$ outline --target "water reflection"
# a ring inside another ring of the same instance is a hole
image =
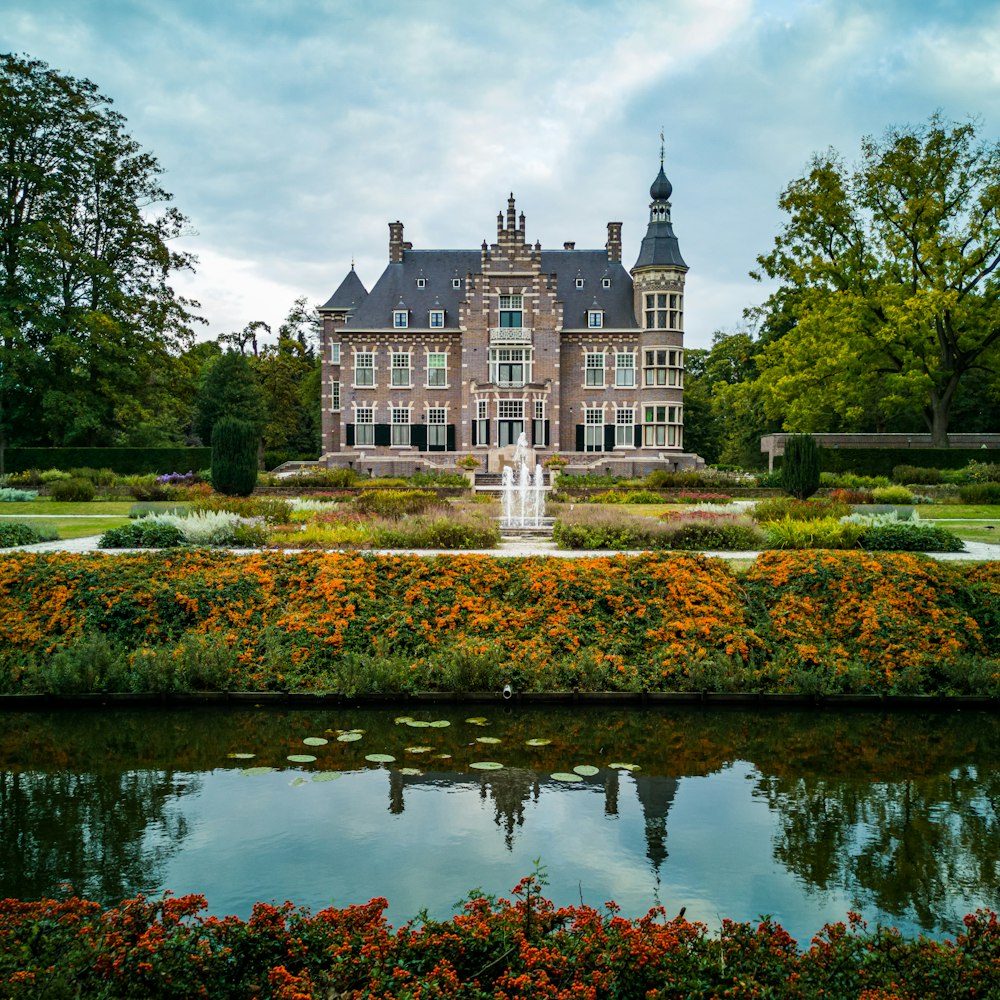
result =
[[[255,899],[290,899],[315,907],[386,895],[394,922],[409,918],[424,906],[441,917],[472,887],[504,894],[539,856],[548,870],[557,903],[617,901],[633,916],[660,902],[714,925],[720,915],[746,920],[770,912],[794,934],[805,938],[852,907],[907,929],[951,934],[969,909],[1000,903],[1000,723],[989,714],[903,715],[670,711],[497,711],[485,729],[468,726],[461,711],[430,708],[420,714],[452,725],[418,730],[394,722],[396,712],[350,710],[137,712],[0,715],[0,894],[33,897],[57,892],[61,881],[108,904],[138,891],[205,892],[214,911],[247,914]],[[302,738],[326,733],[331,743],[315,749],[316,763],[291,767],[286,756],[303,751]],[[581,763],[599,769],[571,786],[550,777]],[[248,776],[232,752],[253,752],[252,763],[276,770]],[[339,744],[335,729],[364,728],[363,740]],[[486,758],[502,761],[504,770],[478,771],[469,765]],[[370,752],[390,754],[396,763],[378,766],[364,760]],[[641,765],[633,774],[608,766],[623,761]],[[526,744],[541,735],[551,741],[541,747]],[[484,731],[499,743],[477,743]]]

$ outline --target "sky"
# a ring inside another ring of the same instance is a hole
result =
[[[784,187],[805,172],[812,155],[832,147],[854,163],[864,136],[879,136],[890,126],[919,126],[937,111],[953,122],[977,118],[982,139],[1000,138],[1000,3],[971,0],[690,0],[367,0],[3,0],[0,51],[28,55],[63,73],[93,81],[127,119],[127,131],[163,167],[162,183],[190,224],[179,246],[199,258],[196,273],[174,279],[180,293],[200,301],[204,340],[261,320],[276,328],[299,295],[318,306],[331,295],[352,266],[370,289],[388,262],[388,223],[400,219],[414,248],[474,248],[496,239],[496,218],[512,192],[525,215],[527,241],[555,250],[571,239],[581,248],[604,247],[607,221],[623,221],[623,262],[632,266],[648,221],[649,187],[658,170],[663,130],[674,227],[687,263],[686,344],[708,348],[714,332],[741,329],[745,309],[766,299],[768,287],[749,278],[758,254],[767,253],[783,223],[777,200]]]

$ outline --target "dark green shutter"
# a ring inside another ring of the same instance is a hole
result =
[[[581,452],[585,451],[585,438],[584,425],[576,425],[576,451]]]
[[[472,424],[472,432],[471,441],[473,446],[476,446],[478,443],[477,439],[478,433],[478,421],[473,419]]]
[[[346,425],[346,433],[345,438],[347,447],[353,447],[355,442],[355,425],[350,423]]]
[[[612,451],[615,446],[615,440],[616,434],[615,429],[615,425],[605,425],[604,432],[604,447],[605,451]]]
[[[447,451],[452,452],[456,450],[456,429],[455,425],[451,424],[447,425],[446,438],[446,447]]]
[[[374,446],[390,446],[391,442],[391,425],[387,424],[374,424]]]
[[[550,443],[550,421],[545,419],[544,424],[544,440],[543,445],[547,447]]]
[[[422,451],[427,451],[427,429],[425,425],[421,424],[416,424],[411,426],[411,445]]]
[[[636,424],[634,428],[634,444],[637,449],[642,446],[642,424]]]

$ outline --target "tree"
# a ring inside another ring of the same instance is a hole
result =
[[[213,426],[222,417],[235,417],[252,423],[259,438],[267,421],[263,397],[249,359],[240,353],[230,350],[208,361],[204,366],[195,403],[194,432],[205,443],[211,442]]]
[[[816,492],[820,485],[820,458],[817,443],[811,435],[795,435],[788,438],[785,443],[784,456],[781,468],[781,484],[786,493],[800,500],[805,500]]]
[[[259,430],[253,423],[234,417],[221,417],[214,425],[211,436],[212,458],[211,474],[213,488],[221,494],[233,496],[250,496],[256,484],[259,442]]]
[[[771,252],[757,258],[765,274],[783,283],[764,310],[789,313],[794,322],[786,332],[765,347],[758,362],[762,374],[757,383],[769,415],[782,414],[787,430],[829,430],[833,421],[883,423],[911,408],[921,412],[936,446],[946,446],[953,401],[964,379],[977,370],[995,371],[1000,360],[1000,285],[996,273],[1000,256],[1000,144],[978,142],[974,121],[950,125],[937,113],[925,125],[911,129],[889,128],[881,140],[863,139],[860,164],[849,170],[834,150],[814,157],[807,175],[789,184],[778,203],[790,215]]]
[[[91,82],[61,75],[41,62],[0,53],[0,450],[6,444],[111,444],[128,426],[150,420],[163,406],[179,352],[191,341],[192,304],[175,295],[168,282],[174,272],[193,267],[191,256],[170,249],[169,243],[183,232],[186,222],[158,181],[162,169],[125,132],[125,120]]]

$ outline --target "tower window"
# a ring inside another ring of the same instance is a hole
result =
[[[644,320],[646,329],[666,329],[679,331],[683,330],[683,318],[682,295],[678,293],[645,293],[645,299]]]
[[[683,351],[675,349],[663,348],[658,348],[644,351],[644,385],[648,387],[653,386],[666,386],[679,388],[683,387]]]

